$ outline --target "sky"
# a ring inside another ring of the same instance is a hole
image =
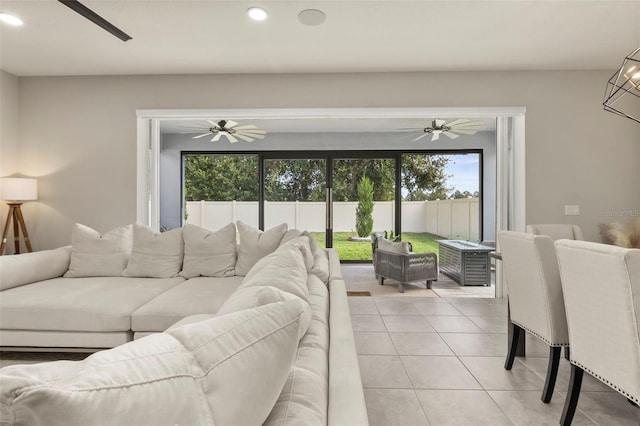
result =
[[[451,159],[445,168],[445,173],[452,176],[447,179],[447,186],[463,192],[468,191],[472,193],[479,190],[479,154],[467,154],[465,155],[449,155],[448,157]]]

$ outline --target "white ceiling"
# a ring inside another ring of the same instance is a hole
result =
[[[17,15],[25,21],[20,29],[0,24],[0,68],[19,76],[226,73],[372,72],[380,71],[616,69],[624,56],[640,45],[640,0],[576,0],[524,1],[515,0],[435,1],[348,1],[344,0],[322,1],[243,1],[187,0],[153,1],[138,0],[82,1],[86,5],[134,38],[124,43],[55,0],[0,1],[0,11]],[[327,15],[324,24],[314,27],[306,26],[297,21],[297,13],[308,8],[321,9]],[[247,19],[245,10],[254,5],[264,6],[271,15],[266,22],[254,22]]]

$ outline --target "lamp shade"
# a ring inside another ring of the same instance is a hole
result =
[[[0,195],[3,200],[20,201],[37,200],[37,179],[31,178],[1,178],[1,190]]]

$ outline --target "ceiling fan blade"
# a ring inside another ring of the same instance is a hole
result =
[[[208,133],[201,134],[193,137],[193,139],[196,139],[201,138],[206,136],[211,135],[211,132],[206,132]]]
[[[429,133],[425,133],[413,139],[412,141],[417,141],[427,136],[428,134]]]
[[[219,127],[218,123],[212,120],[207,119],[206,121],[212,125],[217,128]]]
[[[230,143],[234,143],[238,142],[238,139],[232,135],[228,133],[223,134],[226,136]]]
[[[235,125],[234,130],[255,129],[257,129],[257,126],[253,124],[245,124],[247,125],[242,125],[236,126]]]
[[[77,0],[57,0],[61,3],[73,10],[77,13],[99,26],[116,37],[125,42],[133,38],[127,34]]]
[[[232,120],[227,120],[225,124],[225,127],[228,128],[232,128],[240,124]]]
[[[263,130],[255,129],[242,129],[238,130],[235,131],[239,132],[248,133],[265,135],[267,132]]]
[[[459,137],[460,136],[450,131],[447,132],[444,132],[445,135],[451,139],[455,139]]]
[[[463,119],[457,119],[446,124],[448,126],[446,127],[451,127],[466,123],[466,122],[470,121],[470,120],[462,118]]]
[[[448,127],[470,128],[485,128],[485,123],[481,121],[470,121],[468,122],[462,123],[454,125],[448,125]]]
[[[452,129],[452,131],[458,133],[466,135],[473,135],[477,133],[477,131],[476,130],[458,129]]]
[[[433,133],[433,137],[432,137],[431,141],[434,141],[439,140],[440,133]]]
[[[256,139],[264,139],[265,137],[265,135],[261,134],[256,134],[245,132],[237,132],[233,134],[237,136],[240,135],[242,135],[248,137]]]
[[[253,142],[254,139],[241,133],[237,132],[233,135],[236,137],[247,142]]]
[[[452,126],[449,128],[454,129],[473,130],[484,130],[485,128],[485,126],[472,125],[461,125],[459,126]]]
[[[435,122],[437,127],[440,127],[444,125],[445,124],[445,120],[437,119],[435,119],[434,122]]]
[[[215,142],[219,141],[222,135],[222,133],[216,133],[214,137],[211,140],[211,142]]]

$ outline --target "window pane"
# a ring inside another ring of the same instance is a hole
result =
[[[259,180],[258,155],[208,155],[184,155],[183,171],[184,175],[184,186],[183,190],[186,208],[184,221],[214,230],[238,220],[257,227],[258,221]]]

